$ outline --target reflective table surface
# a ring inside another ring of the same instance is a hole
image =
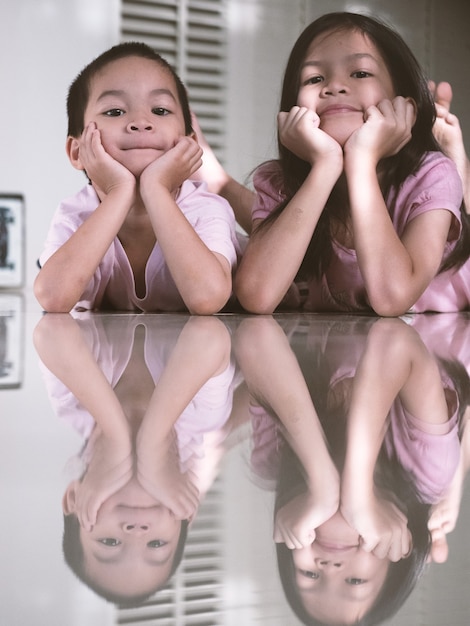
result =
[[[470,624],[470,511],[465,478],[470,461],[470,314],[418,315],[393,319],[339,315],[213,316],[103,313],[43,314],[31,294],[0,292],[0,440],[1,452],[0,553],[1,557],[0,620],[1,626],[102,626],[122,624],[225,625],[369,624],[461,626]]]

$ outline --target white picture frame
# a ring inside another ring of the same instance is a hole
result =
[[[24,367],[24,339],[23,316],[24,306],[22,294],[8,293],[0,293],[0,390],[17,389],[21,387],[22,383]]]
[[[25,209],[24,198],[23,194],[12,194],[0,193],[0,289],[5,288],[14,288],[23,287],[24,281],[25,236],[24,213]]]

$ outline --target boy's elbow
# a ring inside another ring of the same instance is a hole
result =
[[[59,294],[54,293],[50,288],[45,288],[42,283],[36,280],[33,287],[33,291],[36,298],[43,310],[50,313],[69,313],[73,307],[73,304],[70,304],[70,300],[64,298]]]
[[[189,312],[193,315],[211,315],[216,314],[222,310],[227,303],[231,295],[231,281],[229,285],[224,284],[220,285],[212,285],[204,293],[194,294],[187,299],[186,304]]]

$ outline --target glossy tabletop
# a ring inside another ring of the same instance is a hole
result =
[[[298,624],[375,623],[403,626],[467,626],[470,622],[470,510],[465,478],[470,460],[470,314],[418,315],[394,319],[340,315],[213,316],[108,313],[43,314],[31,294],[0,292],[0,569],[0,625],[5,626],[103,626],[125,624],[294,626]]]

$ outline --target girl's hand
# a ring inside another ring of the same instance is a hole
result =
[[[308,491],[295,497],[278,510],[275,519],[273,539],[277,543],[285,543],[288,549],[299,549],[312,544],[316,536],[315,529],[332,517],[336,513],[338,506],[338,502],[336,498],[330,498],[322,502],[312,492]]]
[[[121,189],[124,186],[130,186],[135,190],[136,184],[135,178],[127,168],[113,158],[105,149],[101,141],[101,135],[96,125],[93,121],[83,131],[79,146],[79,154],[80,160],[98,195],[101,200],[113,190],[117,188]]]
[[[383,100],[376,106],[369,107],[365,113],[365,123],[353,133],[346,143],[344,148],[347,155],[358,154],[362,157],[367,156],[377,164],[382,159],[396,154],[411,140],[411,132],[416,118],[415,105],[412,99],[399,96],[391,100]]]
[[[294,106],[289,112],[280,112],[278,115],[278,128],[280,140],[283,145],[298,157],[312,165],[319,159],[330,156],[336,158],[342,159],[342,150],[340,145],[331,137],[319,128],[320,118],[315,112],[305,107]]]
[[[347,503],[341,502],[341,512],[348,524],[358,532],[361,538],[361,546],[364,551],[373,553],[380,559],[387,558],[394,563],[409,555],[412,546],[411,539],[411,534],[407,527],[407,518],[393,503],[388,500],[373,495],[359,504],[351,502]]]
[[[93,441],[92,457],[83,479],[77,489],[76,504],[76,513],[81,526],[86,530],[91,530],[96,521],[98,512],[103,502],[128,483],[132,475],[133,463],[131,446],[130,441],[127,437],[122,439],[112,438],[100,432]]]
[[[201,167],[203,151],[195,139],[189,136],[185,136],[180,138],[174,146],[164,154],[148,165],[142,173],[140,179],[140,189],[142,197],[151,190],[153,185],[156,184],[163,186],[171,193],[176,191],[184,181],[188,179]]]

